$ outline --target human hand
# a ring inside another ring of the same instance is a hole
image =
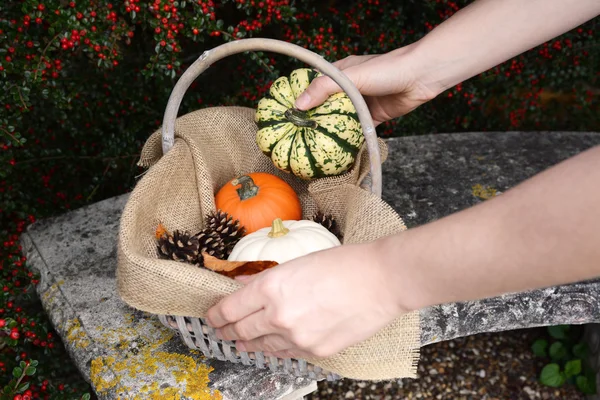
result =
[[[416,72],[418,68],[413,59],[411,51],[413,45],[409,45],[386,54],[378,55],[350,56],[332,64],[344,72],[364,96],[376,126],[384,122],[406,114],[426,102],[434,98],[438,93],[435,89],[429,87],[421,82]],[[333,80],[325,75],[314,80],[298,98],[295,105],[297,109],[305,110],[316,107],[321,104],[331,95],[342,90]]]
[[[217,338],[235,341],[239,351],[264,351],[268,354],[283,358],[316,358],[327,357],[370,337],[404,312],[394,297],[397,293],[378,260],[377,243],[367,244],[337,246],[332,249],[309,254],[242,280],[246,285],[224,299],[208,311],[207,318],[209,325],[217,328]]]

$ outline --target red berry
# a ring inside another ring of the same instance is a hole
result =
[[[11,339],[17,340],[18,338],[19,340],[20,335],[18,331],[11,331],[10,335]]]
[[[20,394],[18,394],[14,396],[13,400],[23,400],[23,396]]]
[[[62,391],[64,390],[64,384],[59,384],[58,387],[59,390]]]
[[[1,328],[5,326],[6,326],[6,321],[4,319],[0,319],[0,328]]]

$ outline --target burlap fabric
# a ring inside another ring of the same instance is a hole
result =
[[[304,218],[312,216],[317,209],[334,215],[341,225],[346,244],[369,241],[405,230],[405,225],[396,212],[378,197],[359,187],[359,183],[368,175],[369,161],[365,145],[352,170],[342,176],[327,178],[308,183],[276,169],[269,158],[261,153],[255,142],[257,128],[253,119],[255,110],[238,107],[217,107],[199,110],[178,118],[176,122],[176,140],[173,148],[163,157],[160,132],[155,132],[144,146],[139,164],[149,168],[132,192],[123,212],[119,235],[117,281],[118,291],[123,300],[133,307],[154,314],[204,317],[207,310],[225,296],[239,288],[240,284],[232,279],[187,264],[158,259],[154,233],[159,221],[169,230],[185,229],[195,233],[202,228],[204,215],[215,209],[214,193],[231,179],[249,172],[262,171],[278,175],[294,187],[302,201]],[[346,378],[376,380],[415,376],[420,344],[419,315],[415,312],[401,317],[370,339],[330,358],[307,361]],[[387,156],[387,147],[380,141],[382,160]]]

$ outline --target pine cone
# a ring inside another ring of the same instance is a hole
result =
[[[197,265],[200,252],[200,243],[198,239],[187,231],[183,232],[176,230],[171,234],[164,229],[161,224],[157,230],[158,244],[158,250],[161,257],[165,259],[170,259],[175,261],[186,262]]]
[[[199,242],[199,248],[200,256],[198,257],[200,266],[203,266],[203,262],[201,254],[205,252],[219,259],[227,259],[226,250],[226,246],[224,242],[217,232],[212,230],[207,227],[197,234],[196,237]]]
[[[343,235],[341,231],[337,222],[332,215],[326,215],[319,211],[311,219],[311,220],[318,223],[327,229],[337,237],[341,242],[343,238]]]
[[[217,233],[222,240],[225,246],[224,258],[227,258],[238,241],[245,235],[246,231],[244,227],[240,224],[239,220],[235,219],[227,213],[221,210],[217,210],[217,211],[209,213],[206,218],[206,230],[213,231]]]

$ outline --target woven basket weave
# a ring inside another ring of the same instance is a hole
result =
[[[315,53],[293,44],[271,39],[244,39],[224,44],[206,52],[186,70],[174,88],[167,105],[161,130],[153,135],[144,146],[139,164],[150,168],[134,190],[124,210],[120,227],[117,276],[118,291],[122,299],[135,308],[155,314],[165,326],[176,331],[189,348],[199,350],[207,357],[308,377],[317,380],[347,378],[380,380],[415,376],[419,345],[419,322],[418,311],[400,317],[373,337],[330,358],[313,360],[266,358],[261,352],[249,353],[236,351],[235,342],[219,340],[203,318],[207,310],[225,296],[242,286],[237,281],[189,265],[158,259],[152,229],[159,222],[167,221],[167,228],[197,231],[202,227],[202,216],[214,209],[214,192],[233,176],[255,171],[262,171],[276,174],[292,185],[301,199],[305,219],[317,210],[333,214],[340,223],[345,238],[344,243],[357,243],[400,232],[406,229],[401,219],[392,208],[380,199],[382,184],[381,163],[387,154],[387,146],[377,138],[367,105],[357,89],[343,73]],[[201,110],[177,119],[177,113],[184,94],[194,80],[212,64],[227,56],[247,51],[271,51],[294,57],[332,78],[347,94],[356,108],[365,138],[365,144],[351,170],[342,176],[317,179],[308,183],[275,169],[270,160],[254,147],[255,124],[252,120],[253,109],[218,107]],[[218,154],[230,146],[253,150],[245,158],[235,154]],[[194,181],[185,187],[173,180]],[[235,138],[223,137],[223,131],[239,137]]]

